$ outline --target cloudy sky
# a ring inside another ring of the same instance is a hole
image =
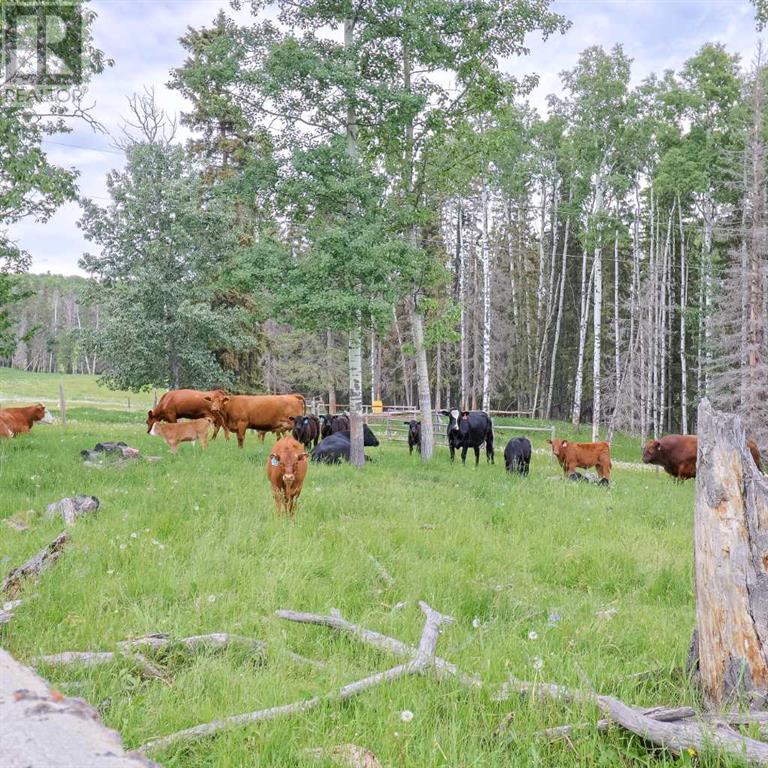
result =
[[[95,103],[94,113],[112,135],[95,134],[81,127],[71,134],[53,137],[43,143],[53,163],[78,169],[81,194],[106,203],[105,173],[123,164],[122,153],[112,144],[127,113],[127,98],[145,87],[154,87],[159,101],[170,112],[184,110],[183,98],[166,88],[170,69],[181,64],[184,55],[177,41],[187,27],[208,24],[222,5],[228,9],[228,0],[94,0],[92,7],[99,13],[94,30],[95,42],[116,64],[92,82],[89,95]],[[570,32],[547,41],[531,40],[532,54],[524,59],[504,62],[504,69],[518,74],[537,72],[541,83],[531,100],[543,110],[546,94],[559,92],[559,72],[573,66],[581,50],[595,44],[608,48],[619,42],[634,60],[633,75],[636,82],[650,73],[677,68],[706,41],[719,41],[748,62],[753,55],[758,38],[754,28],[753,9],[748,0],[556,0],[553,7],[572,21]],[[27,220],[14,226],[12,235],[33,257],[32,272],[68,274],[80,273],[77,264],[82,253],[92,248],[75,225],[80,213],[76,203],[63,206],[46,225]]]

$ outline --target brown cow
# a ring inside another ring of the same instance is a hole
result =
[[[53,422],[53,417],[42,402],[31,406],[0,409],[0,436],[10,437],[30,431],[36,422],[49,424]]]
[[[206,450],[208,443],[208,432],[213,423],[212,417],[172,423],[154,422],[149,434],[163,438],[173,454],[177,452],[178,445],[183,442],[195,442],[199,440],[202,448]]]
[[[307,453],[303,445],[292,437],[288,436],[282,438],[275,443],[267,460],[266,467],[278,513],[286,513],[293,517],[296,503],[301,493],[303,482],[308,468]]]
[[[552,452],[557,458],[566,475],[570,477],[575,473],[577,468],[595,468],[602,484],[607,484],[610,479],[612,465],[610,454],[610,442],[578,443],[566,440],[553,439],[548,441],[552,448]]]
[[[696,477],[698,439],[696,435],[682,435],[677,434],[665,436],[660,440],[649,440],[644,449],[642,459],[644,464],[651,464],[663,467],[665,471],[679,482]],[[747,440],[747,445],[758,469],[762,471],[761,457],[757,444],[752,440]]]
[[[299,394],[275,395],[236,395],[217,394],[205,397],[210,403],[211,411],[225,428],[237,433],[238,447],[243,448],[246,429],[252,429],[263,432],[272,431],[280,437],[293,428],[293,417],[303,415],[305,411],[305,401],[303,396]]]
[[[147,432],[151,434],[152,426],[157,422],[176,423],[179,418],[195,419],[204,418],[212,418],[214,426],[214,440],[218,434],[219,429],[223,427],[226,439],[229,440],[229,431],[213,414],[211,408],[210,397],[227,394],[220,389],[205,391],[199,391],[191,389],[170,390],[165,393],[154,408],[148,411],[147,422]]]

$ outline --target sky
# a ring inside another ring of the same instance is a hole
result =
[[[116,62],[89,85],[89,99],[94,105],[93,115],[106,127],[108,134],[97,134],[80,125],[72,133],[48,138],[42,145],[53,163],[77,170],[80,194],[107,205],[106,174],[123,165],[124,156],[114,143],[128,114],[127,99],[145,88],[154,88],[157,100],[170,114],[177,114],[186,108],[182,96],[166,87],[171,69],[182,64],[185,55],[178,41],[187,28],[210,24],[221,6],[230,13],[228,0],[93,0],[91,7],[98,13],[93,30],[95,45]],[[502,62],[502,69],[517,75],[537,73],[541,82],[529,99],[543,113],[547,94],[560,92],[559,72],[573,67],[581,51],[594,44],[609,48],[620,42],[633,61],[633,81],[638,82],[651,73],[678,68],[706,42],[722,42],[731,53],[738,53],[748,65],[754,54],[759,37],[755,30],[752,5],[746,0],[555,0],[552,8],[573,22],[566,35],[557,35],[544,42],[533,35],[529,41],[530,56]],[[81,212],[76,202],[63,206],[46,224],[27,219],[12,226],[11,235],[32,257],[32,273],[84,274],[77,265],[82,253],[96,250],[96,246],[86,241],[76,224]]]

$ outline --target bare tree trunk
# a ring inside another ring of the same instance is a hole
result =
[[[435,362],[435,388],[434,407],[436,411],[440,411],[442,407],[442,344],[438,342],[436,345]]]
[[[466,275],[466,260],[463,239],[463,208],[460,200],[458,207],[457,218],[456,247],[458,253],[459,283],[460,327],[460,408],[465,409],[468,403],[469,387],[467,336],[467,314]]]
[[[688,403],[687,380],[686,333],[687,291],[687,267],[685,247],[685,235],[683,223],[682,210],[679,197],[677,202],[679,218],[680,238],[680,339],[681,390],[681,434],[688,434]]]
[[[699,681],[706,697],[713,706],[721,707],[735,697],[743,694],[764,698],[768,692],[768,581],[765,577],[766,525],[768,518],[768,482],[757,469],[746,445],[746,436],[738,417],[713,410],[705,398],[699,405],[697,423],[699,436],[694,520],[696,613]]]
[[[482,267],[483,293],[483,323],[482,346],[482,409],[487,412],[490,408],[491,344],[491,290],[490,257],[488,237],[489,223],[489,213],[488,186],[483,178],[481,195],[482,203],[481,263]]]
[[[621,379],[620,345],[621,341],[620,334],[620,318],[619,307],[620,303],[619,288],[619,240],[618,231],[616,229],[614,239],[614,335],[614,371],[615,391],[618,395]]]
[[[328,410],[330,414],[335,414],[337,409],[334,371],[335,367],[333,359],[333,337],[331,329],[326,329],[326,379],[328,391]]]
[[[392,311],[401,364],[402,376],[402,380],[405,398],[405,403],[408,407],[412,407],[412,385],[408,363],[405,353],[403,343],[396,307],[393,306]]]
[[[581,404],[583,384],[584,350],[585,351],[591,290],[594,278],[594,260],[588,283],[586,271],[587,259],[587,252],[585,247],[582,256],[581,283],[581,308],[579,324],[579,344],[577,358],[577,367],[574,388],[574,398],[572,416],[572,426],[578,426],[581,415]]]
[[[417,353],[416,357],[417,369],[417,382],[419,397],[419,404],[421,415],[421,455],[422,461],[428,461],[432,458],[434,447],[434,436],[429,374],[424,341],[423,317],[413,306],[411,314],[411,321],[413,338]],[[423,354],[417,354],[419,349]]]
[[[376,351],[377,347],[376,340],[376,334],[374,330],[371,330],[370,339],[370,385],[371,407],[373,407],[374,401],[377,400],[376,385]]]
[[[349,387],[350,439],[351,444],[350,457],[350,465],[357,467],[363,467],[365,463],[363,425],[363,395],[362,372],[362,327],[358,325],[349,332],[348,342],[349,368]]]
[[[552,402],[557,355],[559,343],[564,303],[565,286],[567,271],[567,252],[569,235],[570,217],[566,217],[562,254],[562,261],[559,291],[557,316],[550,365],[550,371],[545,418],[550,418]],[[572,189],[569,194],[569,204],[572,200]]]

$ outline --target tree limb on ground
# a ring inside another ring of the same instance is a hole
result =
[[[198,739],[232,726],[266,721],[302,713],[315,708],[327,701],[345,701],[384,682],[390,682],[412,674],[422,674],[435,666],[436,661],[435,652],[442,624],[452,623],[453,619],[436,611],[421,601],[420,606],[425,616],[425,622],[418,650],[414,649],[413,657],[405,663],[348,684],[329,696],[319,696],[289,704],[229,717],[192,727],[148,742],[140,747],[138,751],[145,752],[151,750],[162,749],[173,744]]]
[[[60,534],[51,542],[26,562],[10,571],[0,586],[0,593],[12,598],[16,596],[25,580],[32,576],[39,576],[41,572],[54,563],[61,555],[64,547],[69,537],[66,531]]]
[[[52,688],[31,670],[14,660],[7,652],[0,650],[0,743],[2,747],[2,764],[12,766],[29,766],[33,768],[63,768],[73,766],[80,768],[160,768],[157,764],[140,755],[125,752],[119,734],[103,725],[96,710],[80,699],[67,698]]]
[[[326,615],[286,610],[279,610],[275,612],[279,618],[289,621],[327,627],[351,634],[359,640],[377,649],[402,658],[412,658],[416,656],[418,649],[397,639],[369,629],[345,620],[338,612],[334,612],[330,615]],[[464,687],[479,688],[483,683],[476,677],[467,675],[459,671],[455,665],[437,656],[434,661],[434,667],[438,677],[442,680],[454,676]]]
[[[743,713],[735,712],[698,714],[690,707],[669,708],[659,707],[647,709],[630,706],[613,697],[546,682],[531,682],[510,678],[495,696],[496,701],[508,699],[514,693],[534,697],[538,694],[553,699],[566,702],[594,703],[610,718],[597,721],[598,730],[606,730],[611,723],[616,723],[647,741],[667,749],[676,754],[691,750],[697,753],[714,749],[731,754],[754,764],[768,766],[768,744],[747,737],[733,729],[731,725],[766,722],[766,713]],[[543,731],[537,734],[552,741],[565,737],[582,724],[561,726]]]

